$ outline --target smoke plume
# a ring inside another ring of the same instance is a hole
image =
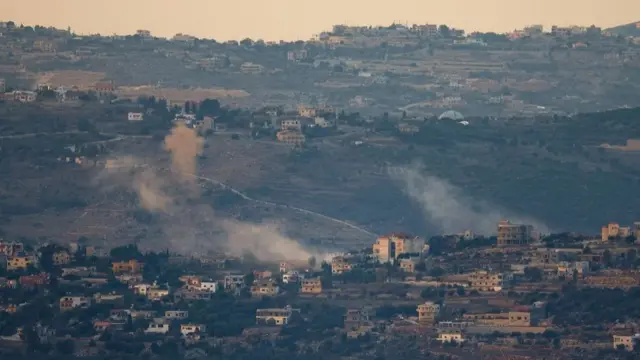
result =
[[[196,175],[197,156],[201,154],[203,147],[204,139],[198,135],[194,129],[188,127],[182,123],[178,123],[164,140],[164,149],[171,154],[171,168],[177,176],[185,181],[194,181],[192,175]]]
[[[168,211],[173,201],[171,197],[163,190],[162,178],[157,175],[152,169],[146,169],[135,176],[133,184],[134,189],[138,195],[140,201],[140,205],[145,209],[152,212],[163,211]]]
[[[268,221],[260,225],[256,224],[241,222],[216,216],[214,209],[200,197],[196,175],[197,169],[197,158],[203,148],[203,139],[192,129],[178,123],[164,139],[164,150],[170,153],[171,157],[169,166],[159,159],[145,159],[129,155],[117,157],[108,160],[104,171],[99,177],[108,189],[123,186],[134,191],[137,195],[140,207],[156,214],[162,235],[154,238],[152,243],[140,243],[141,247],[157,250],[166,248],[181,254],[196,256],[212,252],[226,252],[240,257],[250,251],[259,261],[269,262],[290,261],[305,261],[313,255],[319,262],[328,258],[327,254],[306,249],[296,241],[284,235],[276,224]],[[168,167],[172,171],[164,171]]]
[[[549,232],[547,226],[537,220],[516,214],[504,208],[500,208],[485,201],[477,200],[463,194],[461,190],[442,179],[433,176],[425,175],[418,168],[390,168],[389,175],[401,183],[407,195],[421,206],[428,222],[443,234],[453,234],[469,230],[479,234],[488,235],[497,233],[497,224],[502,218],[517,223],[533,225],[536,231],[543,233]]]

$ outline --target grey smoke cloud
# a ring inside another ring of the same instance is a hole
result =
[[[406,168],[396,167],[389,168],[389,173],[392,178],[399,182],[408,196],[420,205],[428,222],[443,234],[454,234],[467,230],[471,230],[478,234],[491,235],[497,233],[497,224],[502,218],[513,222],[533,225],[536,231],[543,233],[549,232],[548,227],[543,223],[535,219],[515,213],[505,208],[501,208],[486,201],[476,199],[464,194],[461,190],[443,179],[429,175],[424,170],[415,166]]]
[[[196,255],[211,252],[226,252],[239,257],[250,251],[258,260],[266,262],[293,261],[306,261],[310,256],[315,256],[319,262],[330,257],[327,253],[307,249],[297,241],[286,236],[275,222],[267,221],[260,224],[241,222],[216,216],[214,209],[210,205],[186,200],[198,200],[200,196],[198,181],[192,176],[197,170],[197,156],[201,153],[204,140],[193,130],[179,123],[165,139],[164,149],[171,154],[171,161],[169,165],[157,159],[144,159],[130,155],[115,157],[108,160],[104,170],[98,177],[100,183],[105,184],[108,190],[120,185],[136,192],[141,207],[159,216],[163,238],[154,238],[154,242],[139,244],[154,250],[168,248],[172,251],[187,255]],[[172,171],[163,171],[168,167]]]

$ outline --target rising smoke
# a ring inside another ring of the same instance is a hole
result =
[[[466,195],[462,191],[443,179],[428,174],[418,166],[407,168],[390,168],[389,172],[392,178],[400,182],[403,188],[409,197],[420,205],[428,223],[444,234],[454,234],[469,230],[479,234],[488,235],[496,234],[497,224],[502,218],[513,222],[533,225],[536,230],[541,233],[549,232],[547,226],[537,220],[516,214],[508,209],[501,208],[485,201],[478,200]]]
[[[99,176],[101,183],[108,183],[111,189],[115,183],[134,191],[137,195],[140,207],[159,216],[163,239],[155,237],[152,241],[139,243],[141,247],[157,250],[168,248],[172,251],[187,255],[199,255],[211,252],[226,252],[239,257],[250,251],[256,259],[265,262],[294,261],[305,261],[314,255],[319,261],[327,258],[328,254],[307,249],[294,240],[284,236],[275,222],[264,221],[260,225],[219,217],[211,206],[200,201],[199,185],[195,176],[197,172],[197,158],[202,152],[204,140],[196,131],[178,123],[164,140],[164,150],[171,154],[170,166],[157,159],[150,160],[128,155],[113,158],[108,161],[104,172]]]
[[[198,135],[194,129],[188,127],[182,123],[178,123],[172,130],[170,134],[166,136],[164,143],[164,149],[171,154],[171,169],[177,177],[183,181],[192,183],[196,181],[193,175],[196,175],[197,156],[201,154],[203,147],[204,139]]]

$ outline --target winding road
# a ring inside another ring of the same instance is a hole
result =
[[[196,175],[194,174],[185,174],[188,176],[215,184],[235,194],[248,201],[254,202],[259,204],[284,208],[292,210],[297,212],[322,218],[348,227],[361,232],[370,236],[376,237],[379,236],[359,226],[350,223],[346,221],[335,218],[316,212],[310,210],[284,204],[280,204],[268,201],[261,200],[253,198],[242,192],[226,184],[214,179]]]

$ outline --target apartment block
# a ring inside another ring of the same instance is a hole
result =
[[[440,313],[442,306],[430,301],[424,303],[417,306],[418,320],[421,323],[428,323],[430,324],[434,322],[437,317]]]
[[[498,231],[497,242],[498,246],[527,245],[532,238],[533,228],[531,225],[516,224],[512,224],[511,221],[503,220],[498,223]]]
[[[144,264],[134,259],[128,261],[114,262],[112,264],[112,271],[117,274],[122,273],[137,274],[142,272],[144,268]]]
[[[298,312],[300,310],[292,309],[289,305],[284,308],[279,308],[257,309],[256,312],[256,323],[260,325],[262,324],[271,325],[277,325],[279,326],[288,324],[294,312]]]
[[[423,239],[404,233],[392,233],[378,238],[373,246],[373,253],[378,258],[379,262],[384,263],[395,261],[399,255],[406,254],[418,254],[422,252],[425,243]]]
[[[300,290],[301,293],[310,294],[318,294],[322,293],[322,283],[320,278],[315,278],[311,279],[306,279],[302,280]]]
[[[338,275],[352,270],[353,266],[345,257],[339,256],[333,258],[331,264],[332,274],[334,274]]]
[[[487,271],[475,271],[469,275],[468,279],[470,284],[470,289],[475,290],[481,292],[498,292],[503,290],[508,284],[507,278],[504,274],[500,273],[491,273]]]
[[[284,131],[279,131],[276,135],[278,141],[288,144],[299,146],[303,145],[305,143],[306,139],[305,135],[299,131],[295,131],[283,130]]]
[[[347,309],[344,320],[344,329],[348,331],[357,329],[363,326],[368,324],[370,320],[370,314],[368,310],[364,308],[360,308],[356,309]]]
[[[256,281],[251,288],[251,292],[252,296],[256,297],[263,296],[275,296],[279,294],[279,288],[275,282],[270,280],[264,281]]]

